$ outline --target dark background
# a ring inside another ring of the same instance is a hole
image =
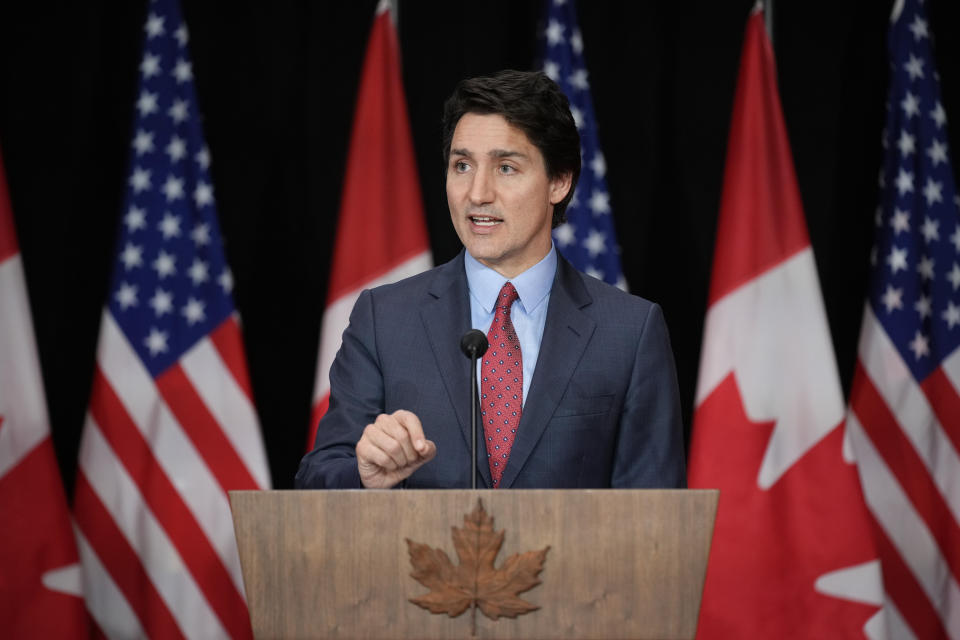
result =
[[[376,0],[340,2],[183,2],[226,250],[236,278],[235,299],[243,320],[247,356],[275,488],[288,488],[305,447],[321,318],[356,89]],[[0,3],[0,138],[31,301],[55,445],[68,490],[72,493],[78,443],[89,394],[100,318],[108,286],[127,167],[146,2],[7,2]],[[689,430],[729,121],[744,27],[754,0],[688,0],[681,2],[580,2],[579,17],[625,273],[633,292],[661,303],[665,311],[677,362],[686,425]],[[845,391],[849,390],[865,293],[887,83],[886,33],[891,1],[850,0],[827,3],[777,0],[773,6],[774,41],[784,113]],[[399,29],[406,92],[435,263],[446,261],[460,249],[445,207],[439,124],[442,102],[459,79],[505,68],[530,68],[536,56],[540,1],[461,3],[400,0]],[[956,39],[960,9],[953,0],[927,0],[938,64],[954,149],[960,120],[960,53]]]

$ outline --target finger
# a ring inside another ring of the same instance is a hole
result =
[[[408,431],[394,415],[382,415],[377,417],[376,426],[392,438],[402,448],[404,457],[407,463],[411,463],[415,461],[419,458],[419,452],[415,449],[414,442]]]
[[[428,450],[427,440],[424,434],[422,424],[418,417],[413,413],[406,410],[398,410],[392,414],[398,423],[404,427],[407,432],[415,450],[419,457],[423,456]]]
[[[411,461],[416,459],[416,456],[408,457],[404,451],[404,447],[387,431],[385,426],[377,423],[368,426],[365,432],[364,436],[372,447],[380,451],[390,459],[390,463],[384,466],[385,469],[399,469],[408,465]]]
[[[361,469],[369,467],[374,467],[385,472],[391,472],[397,470],[397,464],[385,451],[378,446],[365,434],[358,443],[356,447],[356,452],[358,463]]]

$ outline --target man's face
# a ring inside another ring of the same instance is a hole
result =
[[[521,130],[512,126],[500,115],[466,113],[457,124],[451,142],[446,182],[448,205],[456,232],[468,252],[480,262],[508,278],[514,277],[542,259],[550,249],[553,205],[562,200],[570,188],[571,176],[549,179],[542,154]]]

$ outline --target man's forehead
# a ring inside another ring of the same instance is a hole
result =
[[[509,123],[501,114],[486,114],[466,113],[458,121],[451,140],[450,153],[462,155],[488,155],[497,157],[520,156],[528,157],[535,155],[536,149],[523,130]]]

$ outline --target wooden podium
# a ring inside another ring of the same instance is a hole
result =
[[[254,635],[258,638],[311,638],[446,639],[461,638],[675,639],[694,638],[719,493],[714,490],[352,490],[344,491],[230,491],[239,552]],[[464,517],[476,508],[479,498],[495,529],[506,533],[494,564],[499,568],[510,555],[550,547],[538,577],[542,583],[518,596],[540,609],[515,617],[492,620],[475,611],[476,635],[471,637],[471,609],[456,618],[432,613],[409,601],[431,591],[413,578],[407,539],[445,551],[455,566],[459,561],[452,538],[452,527],[464,527]]]

